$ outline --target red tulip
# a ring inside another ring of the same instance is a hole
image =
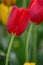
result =
[[[10,34],[14,33],[18,36],[22,34],[25,30],[27,28],[29,17],[29,13],[28,9],[21,8],[17,8],[15,5],[12,9],[12,10],[9,17],[7,25],[7,29]]]
[[[31,0],[31,2],[29,6],[28,7],[30,14],[30,20],[35,23],[38,24],[42,22],[43,18],[43,0]]]

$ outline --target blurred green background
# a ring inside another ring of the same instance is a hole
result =
[[[34,60],[37,64],[35,65],[43,65],[43,23],[39,24],[41,25],[36,26],[36,29],[33,25],[33,27],[30,38],[28,39],[30,39],[29,46],[29,56],[28,54],[29,58],[29,62],[34,62]],[[9,65],[23,65],[25,62],[25,53],[26,39],[27,35],[29,27],[30,27],[30,23],[26,31],[20,36],[15,38],[14,42],[13,43],[12,49],[10,55],[9,61]],[[7,51],[9,44],[11,36],[12,35],[8,34],[6,27],[3,23],[1,19],[0,21],[0,65],[5,65],[5,59]],[[25,1],[27,0],[15,0],[17,1],[13,4],[16,5],[19,7],[27,7],[30,1],[30,0]],[[0,5],[2,3],[1,0],[0,1]],[[36,37],[36,39],[33,38]],[[8,5],[8,7],[9,7],[9,6]],[[1,13],[0,12],[0,14],[1,14]],[[6,15],[6,14],[5,13],[5,15]],[[36,33],[35,34],[35,32],[36,32]]]

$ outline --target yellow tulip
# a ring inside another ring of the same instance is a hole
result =
[[[3,4],[1,4],[1,19],[2,23],[6,25],[7,23],[8,18],[11,10],[12,8],[13,7],[9,7]]]
[[[37,64],[32,62],[32,63],[25,62],[27,63],[24,63],[24,65],[35,65]]]

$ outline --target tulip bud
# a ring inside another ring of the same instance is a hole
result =
[[[12,10],[9,17],[7,25],[7,29],[10,34],[15,33],[16,33],[17,36],[21,35],[25,30],[26,29],[29,22],[28,23],[29,17],[29,13],[28,9],[20,8],[19,8],[15,6],[12,8]]]
[[[28,8],[30,13],[30,20],[35,23],[38,24],[40,24],[42,22],[43,18],[43,5],[40,4],[43,4],[42,0],[32,0]]]

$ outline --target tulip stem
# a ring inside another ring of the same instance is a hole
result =
[[[9,65],[8,64],[10,53],[12,46],[13,41],[15,36],[13,35],[12,35],[10,43],[8,49],[6,57],[6,60],[5,65]]]
[[[33,25],[32,23],[28,32],[26,43],[26,62],[28,62],[28,57],[29,59],[28,54],[28,49],[30,37]]]
[[[37,49],[37,27],[38,26],[34,25],[33,36],[34,37],[33,46],[32,45],[33,49],[33,56],[32,54],[33,58],[33,61],[36,62],[37,58],[37,53],[36,55]]]
[[[26,4],[27,0],[22,0],[22,7],[26,8],[27,4],[27,2]]]

